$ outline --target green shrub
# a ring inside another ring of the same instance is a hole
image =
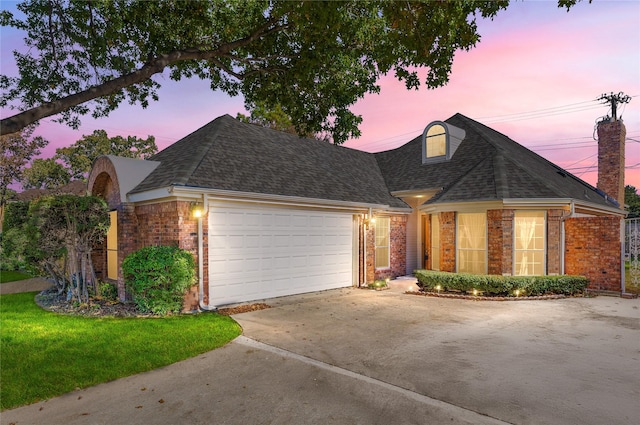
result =
[[[27,222],[28,218],[28,212],[30,203],[27,201],[15,201],[9,202],[5,205],[4,219],[2,225],[2,232],[6,232],[10,229],[16,229],[22,227],[23,224]]]
[[[583,292],[589,283],[587,277],[566,275],[556,276],[510,276],[488,275],[477,275],[461,273],[452,273],[423,270],[418,270],[414,272],[418,280],[418,286],[424,291],[457,291],[472,294],[475,290],[479,293],[491,296],[514,296],[517,289],[520,295],[538,296],[548,294],[555,294],[574,295]]]
[[[117,287],[115,284],[107,282],[101,282],[99,285],[99,292],[101,297],[108,300],[115,301],[118,299],[118,292]]]
[[[134,302],[139,310],[143,312],[150,312],[163,315],[168,313],[177,312],[181,310],[185,293],[196,281],[195,262],[191,253],[173,246],[150,246],[141,249],[127,256],[123,262],[122,266],[125,282]]]

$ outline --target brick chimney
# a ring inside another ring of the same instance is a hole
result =
[[[622,120],[614,120],[603,121],[597,124],[598,144],[598,178],[597,187],[619,203],[621,209],[624,209],[624,183],[625,161],[625,145],[626,129]]]

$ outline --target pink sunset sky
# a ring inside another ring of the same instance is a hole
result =
[[[595,1],[591,4],[582,1],[568,12],[551,1],[514,2],[493,20],[479,21],[480,43],[469,52],[457,52],[448,86],[432,90],[409,91],[391,76],[381,79],[381,94],[366,96],[351,109],[363,117],[361,138],[346,142],[346,146],[370,152],[376,152],[395,148],[420,135],[428,122],[445,119],[459,112],[495,129],[595,186],[597,178],[597,144],[593,137],[595,124],[601,117],[611,114],[610,107],[596,100],[603,94],[622,92],[631,97],[631,102],[617,108],[627,128],[626,151],[626,183],[640,189],[640,1]],[[147,109],[126,104],[108,117],[96,120],[85,116],[79,131],[44,119],[36,132],[51,142],[41,156],[52,157],[57,147],[66,146],[97,129],[105,129],[109,135],[155,136],[159,149],[164,148],[219,116],[227,114],[235,117],[238,112],[245,113],[243,98],[210,91],[207,82],[192,80],[175,83],[165,75],[156,77],[163,86],[159,93],[161,101],[152,103]],[[22,46],[22,34],[2,29],[0,71],[9,75],[15,74],[15,63],[11,51]],[[15,10],[15,3],[2,0],[1,8]],[[11,115],[11,111],[3,110],[2,117]]]

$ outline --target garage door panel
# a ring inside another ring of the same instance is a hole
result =
[[[209,299],[212,306],[328,289],[351,286],[353,261],[352,214],[289,209],[274,207],[256,207],[242,208],[237,205],[219,203],[210,207],[209,229]]]

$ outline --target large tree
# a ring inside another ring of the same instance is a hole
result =
[[[32,127],[16,133],[0,136],[0,208],[4,206],[9,194],[9,185],[21,182],[26,164],[30,161],[32,157],[39,155],[41,150],[48,142],[41,137],[31,137],[32,131]]]
[[[39,158],[32,161],[30,167],[26,168],[23,173],[22,185],[23,189],[52,189],[66,184],[70,182],[70,172],[61,164],[53,158],[43,159]]]
[[[146,159],[153,155],[158,151],[154,136],[150,136],[146,139],[139,138],[134,136],[128,136],[125,138],[121,136],[109,137],[105,130],[95,130],[91,135],[83,135],[83,137],[70,146],[56,149],[55,159],[62,161],[68,169],[72,179],[82,179],[86,178],[92,166],[94,160],[101,155],[113,155],[122,157]]]
[[[7,11],[0,12],[0,24],[26,32],[24,51],[14,53],[20,75],[0,77],[0,107],[17,107],[23,111],[0,122],[2,134],[14,132],[45,117],[60,114],[61,120],[77,128],[80,115],[105,116],[125,100],[147,106],[150,99],[157,100],[160,82],[152,77],[167,70],[173,80],[194,77],[209,80],[212,89],[235,95],[242,94],[249,108],[262,102],[270,109],[279,104],[301,134],[329,133],[337,144],[357,135],[361,117],[352,114],[349,107],[366,94],[379,92],[378,77],[392,72],[410,88],[441,86],[447,82],[455,52],[459,49],[468,50],[478,42],[476,18],[490,18],[508,6],[509,1],[350,1],[210,0],[206,1],[68,0],[30,0],[17,5],[25,18],[20,18]],[[568,7],[578,0],[559,0],[559,5]],[[417,77],[420,69],[426,70],[424,83]]]
[[[624,202],[628,213],[628,218],[640,218],[640,196],[635,186],[630,185],[626,185],[624,189],[625,193],[625,198]]]

